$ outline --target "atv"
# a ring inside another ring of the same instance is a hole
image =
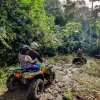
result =
[[[74,64],[86,64],[87,63],[87,59],[84,57],[75,57],[72,62]]]
[[[99,53],[95,55],[95,58],[100,59],[100,53]]]
[[[6,87],[7,85],[8,90],[13,90],[18,88],[21,84],[24,85],[26,86],[24,87],[28,86],[28,91],[24,99],[25,100],[35,100],[39,99],[44,89],[44,85],[50,83],[52,83],[54,81],[55,77],[55,72],[52,70],[53,66],[49,65],[47,65],[45,69],[44,73],[40,71],[31,70],[27,70],[19,68],[14,68],[9,70],[12,71],[12,75],[11,73],[6,82]]]

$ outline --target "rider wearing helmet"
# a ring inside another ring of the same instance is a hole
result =
[[[29,55],[32,59],[33,60],[38,59],[39,61],[39,62],[43,63],[43,60],[40,56],[38,52],[36,52],[36,51],[39,46],[36,42],[32,42],[30,48],[31,46],[31,50],[28,51],[27,55]]]
[[[33,65],[32,63],[36,62],[34,61],[36,60],[32,60],[30,56],[26,55],[28,54],[26,53],[32,49],[27,45],[23,45],[20,49],[20,54],[19,52],[18,56],[20,63],[20,65],[22,69],[30,69],[39,70],[39,68],[38,67],[34,65],[34,68]]]
[[[27,55],[31,57],[33,61],[34,61],[36,62],[32,63],[36,65],[42,70],[40,71],[44,72],[45,68],[43,64],[42,65],[43,61],[43,60],[40,56],[38,52],[35,51],[37,50],[39,46],[36,42],[32,42],[30,46],[31,48],[32,49],[27,52]],[[35,61],[37,60],[40,62]]]

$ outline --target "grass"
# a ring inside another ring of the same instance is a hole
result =
[[[68,89],[67,93],[64,93],[63,98],[63,100],[73,100],[73,96],[71,91],[69,90]]]
[[[93,59],[89,61],[89,63],[84,66],[84,68],[83,72],[73,77],[73,80],[75,80],[77,84],[78,85],[74,85],[73,87],[74,91],[74,93],[77,99],[88,100],[100,100],[100,60],[96,60],[94,59],[93,61]]]
[[[8,73],[9,72],[5,72],[3,68],[0,68],[0,86],[1,88],[4,84],[5,85],[7,79]]]
[[[46,63],[49,64],[54,64],[56,62],[60,61],[64,61],[68,63],[69,62],[73,59],[73,54],[71,55],[57,55],[53,57],[46,57],[45,60],[46,58]]]
[[[87,74],[88,73],[90,76],[100,77],[100,66],[99,68],[100,64],[100,60],[93,60],[89,62],[89,65],[88,63],[85,69]]]

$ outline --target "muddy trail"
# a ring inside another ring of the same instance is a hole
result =
[[[72,88],[76,83],[72,78],[74,75],[80,73],[83,66],[80,65],[76,66],[78,65],[74,65],[71,63],[67,63],[63,61],[61,61],[57,62],[54,66],[54,68],[56,75],[55,82],[50,85],[46,86],[44,91],[40,99],[38,100],[62,100],[62,96],[67,90]],[[22,86],[18,89],[14,91],[8,91],[5,85],[4,87],[0,88],[0,100],[24,100],[25,95],[27,91],[27,89],[26,89]],[[78,100],[79,99],[73,98],[74,100]]]

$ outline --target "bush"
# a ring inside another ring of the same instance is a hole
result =
[[[56,48],[55,48],[52,46],[41,46],[39,51],[40,53],[40,55],[45,56],[52,57],[56,55]]]
[[[73,50],[73,46],[71,42],[66,42],[61,45],[59,46],[58,47],[57,49],[58,53],[65,54],[71,53]]]
[[[4,85],[7,79],[7,77],[9,73],[4,71],[5,70],[0,68],[0,87]]]
[[[96,48],[90,52],[91,57],[92,56],[96,56],[95,55],[100,53],[99,49],[100,51],[100,48]]]
[[[58,50],[58,53],[65,54],[67,54],[69,52],[69,48],[66,46],[64,45],[60,45],[62,46],[59,46],[57,50]]]

